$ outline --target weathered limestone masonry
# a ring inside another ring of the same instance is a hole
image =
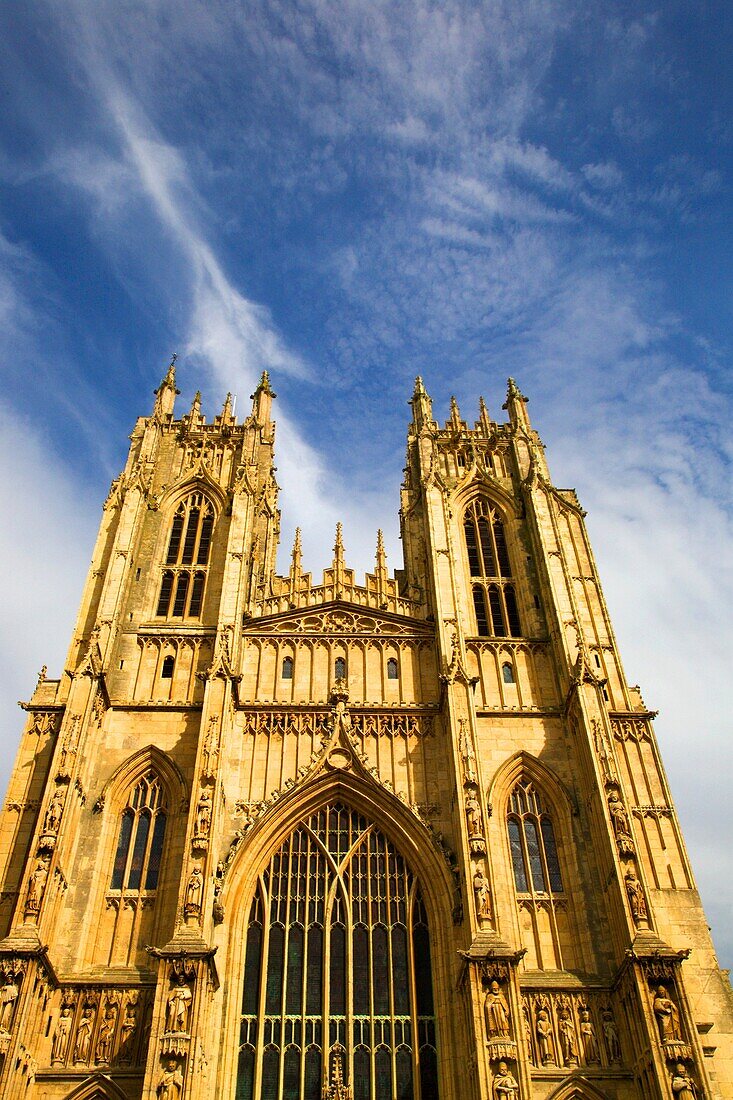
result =
[[[172,361],[149,415],[135,424],[126,468],[111,487],[62,678],[38,678],[3,812],[0,911],[0,1092],[5,1099],[278,1100],[480,1100],[730,1098],[733,1094],[731,988],[719,970],[652,731],[653,714],[626,681],[575,492],[554,488],[522,395],[510,379],[504,424],[492,421],[483,402],[471,428],[452,401],[449,420],[440,428],[420,378],[413,394],[401,515],[405,567],[390,577],[380,533],[374,571],[360,585],[346,564],[340,524],[332,562],[319,584],[302,569],[298,535],[287,576],[275,574],[279,528],[270,383],[264,373],[246,421],[236,422],[229,396],[220,415],[207,424],[197,395],[188,414],[175,420],[175,365]]]

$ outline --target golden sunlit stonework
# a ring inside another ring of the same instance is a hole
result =
[[[3,813],[0,912],[0,1090],[5,1100],[200,1100],[437,1100],[723,1099],[733,1095],[731,989],[718,966],[659,757],[650,711],[625,680],[576,493],[554,487],[523,396],[510,379],[504,424],[491,419],[483,402],[470,428],[453,401],[446,425],[439,427],[420,378],[415,385],[400,513],[405,566],[390,577],[380,534],[374,571],[360,584],[347,564],[339,525],[332,562],[318,582],[302,569],[299,535],[285,577],[275,572],[279,525],[270,383],[263,374],[246,421],[236,422],[229,397],[213,423],[205,422],[198,394],[188,414],[174,419],[175,364],[156,391],[154,411],[135,425],[127,464],[107,498],[67,662],[60,680],[38,677]]]

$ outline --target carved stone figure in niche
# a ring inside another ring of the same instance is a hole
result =
[[[156,1088],[156,1095],[162,1100],[176,1100],[180,1097],[183,1086],[183,1076],[176,1060],[169,1060],[163,1072]]]
[[[510,1037],[509,1014],[509,1007],[497,981],[493,980],[486,995],[484,1007],[487,1036],[491,1038],[495,1037],[506,1038]]]
[[[471,787],[466,791],[465,806],[465,810],[469,837],[482,835],[481,808],[475,792]]]
[[[91,1040],[93,1025],[93,1007],[88,1004],[83,1007],[82,1015],[77,1028],[76,1038],[74,1047],[73,1060],[75,1064],[88,1062],[90,1054]]]
[[[52,1064],[63,1064],[66,1058],[73,1021],[73,1006],[67,1003],[62,1005],[61,1011],[53,1037],[51,1057]]]
[[[37,913],[40,909],[41,902],[48,874],[48,865],[46,861],[42,860],[38,860],[34,869],[29,878],[28,885],[25,908],[25,913]]]
[[[105,1010],[103,1019],[100,1025],[97,1040],[95,1051],[95,1060],[96,1064],[109,1064],[111,1058],[112,1046],[116,1021],[116,1005],[109,1003]]]
[[[671,1083],[672,1093],[680,1100],[697,1100],[698,1094],[697,1088],[695,1083],[690,1077],[684,1064],[679,1062],[676,1066]]]
[[[122,1023],[120,1035],[119,1060],[121,1064],[130,1065],[133,1059],[133,1052],[134,1038],[137,1027],[138,1019],[138,1012],[136,1000],[128,1002],[125,1011],[125,1016]]]
[[[600,1055],[594,1027],[588,1008],[586,1006],[582,1006],[579,1011],[580,1025],[580,1032],[583,1044],[585,1059],[587,1063],[600,1063]]]
[[[166,1031],[174,1033],[188,1033],[189,1013],[192,1001],[192,993],[183,974],[178,974],[177,983],[173,988],[168,998],[166,1018]]]
[[[618,1033],[613,1015],[609,1006],[602,1010],[602,1024],[605,1043],[609,1060],[613,1063],[621,1061],[621,1048]]]
[[[532,1065],[534,1065],[533,1047],[532,1038],[531,1025],[528,1005],[523,1002],[522,1009],[524,1031],[528,1062]]]
[[[648,912],[642,884],[638,879],[633,869],[629,868],[626,873],[624,880],[629,903],[634,921],[638,924],[648,922]]]
[[[519,1093],[519,1085],[516,1079],[510,1071],[506,1062],[500,1061],[498,1065],[497,1072],[494,1078],[493,1085],[494,1100],[517,1100]]]
[[[560,1009],[558,1017],[558,1029],[561,1049],[565,1066],[578,1065],[578,1058],[577,1043],[574,1025],[569,1007],[565,1006]]]
[[[536,1026],[536,1031],[539,1049],[540,1059],[543,1066],[546,1065],[555,1064],[553,1045],[553,1035],[552,1024],[547,1010],[543,1007],[537,1011]]]
[[[680,1025],[679,1011],[674,1003],[668,996],[665,986],[661,985],[656,990],[653,1004],[653,1008],[657,1021],[662,1042],[683,1042]]]
[[[197,864],[194,867],[189,880],[186,891],[184,907],[184,911],[186,915],[199,915],[201,908],[201,898],[203,882],[201,866]]]
[[[211,793],[208,789],[204,788],[201,793],[197,808],[196,831],[196,836],[201,837],[208,837],[210,829],[212,812],[212,798]]]
[[[608,795],[608,805],[620,855],[634,854],[634,845],[630,830],[628,815],[616,789],[612,788]]]
[[[57,789],[52,799],[47,808],[44,820],[43,829],[44,834],[55,835],[58,831],[60,825],[63,808],[64,799],[61,790]]]
[[[488,881],[481,867],[477,867],[474,873],[473,882],[473,886],[475,901],[476,915],[481,919],[491,920],[491,903],[489,886]]]
[[[9,1033],[14,1013],[15,1005],[19,994],[19,990],[15,974],[10,973],[6,973],[4,982],[0,990],[0,1032]]]

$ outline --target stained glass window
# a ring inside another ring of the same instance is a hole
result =
[[[353,1085],[354,1100],[438,1100],[437,1046],[428,920],[418,881],[388,838],[357,812],[337,802],[312,813],[283,844],[264,871],[250,910],[247,931],[236,1100],[320,1100],[322,1089],[333,1070],[335,1055],[341,1059],[345,1083]]]

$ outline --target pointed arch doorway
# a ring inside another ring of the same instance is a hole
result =
[[[428,919],[418,879],[387,836],[361,814],[338,801],[319,808],[302,821],[278,849],[259,878],[249,913],[246,938],[236,1100],[321,1100],[323,1085],[332,1081],[340,1066],[355,1100],[438,1100],[438,1057]]]

